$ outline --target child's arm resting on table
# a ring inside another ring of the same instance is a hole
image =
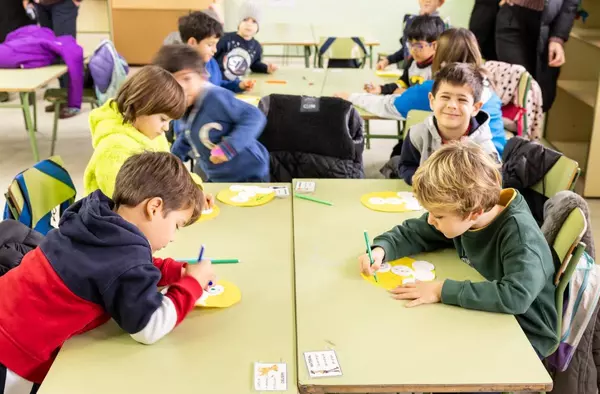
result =
[[[396,96],[392,95],[383,96],[363,93],[354,93],[349,95],[347,100],[373,114],[383,118],[388,118],[393,119],[402,120],[405,118],[395,109],[394,102]]]
[[[234,97],[233,95],[228,95],[223,102],[223,112],[227,114],[234,127],[230,134],[225,137],[218,146],[229,161],[241,151],[257,140],[263,130],[266,123],[266,118],[259,109]]]
[[[375,238],[372,248],[381,247],[385,252],[385,261],[391,261],[408,256],[417,254],[423,252],[428,252],[453,246],[453,242],[437,230],[427,222],[428,213],[426,213],[419,218],[406,220],[401,224]]]
[[[543,268],[542,259],[538,253],[527,245],[517,245],[502,256],[502,264],[505,276],[499,281],[486,281],[480,282],[445,280],[441,295],[441,301],[446,304],[455,305],[470,309],[518,315],[525,313],[545,286],[547,277]]]
[[[142,264],[128,270],[112,281],[111,285],[102,292],[104,307],[117,323],[137,341],[144,344],[153,344],[169,333],[194,307],[195,303],[200,297],[203,291],[199,282],[191,276],[184,276],[170,286],[165,296],[156,290],[160,279],[160,273],[155,267],[148,264]]]

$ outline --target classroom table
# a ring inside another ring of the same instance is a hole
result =
[[[272,94],[284,94],[297,95],[320,96],[327,73],[325,69],[287,68],[282,68],[271,74],[265,74],[253,73],[248,76],[248,79],[256,79],[256,84],[253,90],[244,95],[263,97]]]
[[[287,393],[297,393],[296,376],[293,271],[292,202],[290,197],[277,199],[261,207],[247,208],[233,207],[217,202],[221,210],[220,215],[213,219],[179,230],[175,241],[157,255],[184,259],[197,258],[200,244],[206,244],[205,258],[241,258],[240,264],[215,265],[217,277],[235,283],[242,292],[242,302],[227,309],[196,309],[175,329],[156,344],[148,346],[138,344],[112,322],[88,333],[71,339],[65,344],[38,394],[164,393],[254,393],[253,376],[254,362],[287,363]],[[204,187],[214,194],[230,185],[207,183]]]
[[[441,304],[425,305],[410,309],[403,306],[404,302],[393,300],[383,289],[365,281],[359,274],[358,256],[366,250],[362,231],[368,230],[371,239],[407,218],[420,216],[422,212],[407,214],[383,213],[372,211],[361,205],[360,195],[376,191],[409,191],[409,187],[401,181],[389,180],[316,180],[315,197],[332,202],[333,207],[295,198],[293,206],[296,289],[297,348],[299,389],[303,393],[458,392],[475,391],[550,391],[553,382],[513,316],[475,311]],[[458,258],[455,251],[447,250],[415,257],[434,263],[437,277],[477,281],[483,279],[476,271]],[[304,361],[304,352],[332,350],[336,352],[343,376],[311,379]]]
[[[353,93],[364,93],[364,85],[369,82],[379,85],[397,81],[400,77],[402,71],[391,69],[378,73],[383,76],[378,76],[374,69],[328,69],[326,79],[321,95],[324,96],[332,96],[336,93],[340,92]],[[387,119],[371,113],[360,107],[356,107],[360,115],[365,121],[366,147],[370,148],[370,138],[385,139],[392,139],[397,140],[402,138],[402,122],[398,120],[397,135],[383,134],[371,134],[369,121],[374,120]]]
[[[303,47],[304,53],[305,67],[310,68],[310,62],[311,48],[316,46],[315,39],[311,25],[300,24],[276,23],[274,24],[261,24],[256,39],[260,42],[262,46],[299,46]]]
[[[67,72],[67,66],[63,65],[54,65],[45,67],[32,69],[0,69],[0,91],[11,92],[16,92],[19,94],[20,104],[11,104],[1,103],[0,108],[19,108],[23,111],[26,127],[29,137],[34,159],[37,163],[40,159],[35,132],[37,131],[37,113],[35,93],[54,79],[58,78]],[[51,151],[54,151],[54,145],[57,129],[57,117],[55,117],[53,128],[52,146]],[[33,120],[32,122],[31,107],[33,105]]]
[[[362,38],[364,43],[369,49],[367,56],[369,59],[371,70],[373,67],[373,51],[375,46],[379,46],[380,42],[374,38],[372,34],[368,31],[364,31],[364,28],[359,25],[351,24],[342,24],[344,25],[336,24],[313,24],[311,26],[317,47],[323,37],[358,37]],[[316,63],[317,54],[315,54],[315,65]]]

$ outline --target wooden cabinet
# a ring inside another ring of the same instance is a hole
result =
[[[162,0],[110,0],[111,10],[113,39],[118,52],[132,65],[144,65],[149,63],[162,44],[164,39],[169,33],[177,30],[178,18],[192,11],[206,9],[214,0],[180,0],[169,2]]]
[[[556,100],[547,118],[545,138],[552,146],[574,160],[578,162],[583,172],[577,186],[577,191],[587,197],[600,197],[600,178],[596,174],[600,168],[600,97],[598,88],[600,76],[600,3],[596,0],[583,0],[583,7],[590,15],[586,22],[576,21],[569,40],[565,45],[565,50],[567,62],[562,68],[558,83]]]

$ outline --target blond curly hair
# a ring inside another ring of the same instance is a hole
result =
[[[464,218],[473,212],[483,211],[487,212],[499,203],[502,186],[501,175],[499,170],[500,166],[477,144],[470,142],[453,141],[435,152],[420,166],[413,177],[413,190],[419,203],[428,210],[441,210],[454,213]]]

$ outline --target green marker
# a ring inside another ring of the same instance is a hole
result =
[[[211,263],[214,264],[236,264],[240,262],[239,259],[211,259]],[[177,259],[177,261],[178,261],[190,264],[194,264],[198,262],[198,260],[196,259]]]
[[[374,263],[373,256],[372,258],[371,246],[369,240],[368,234],[366,230],[364,232],[364,237],[368,254],[370,261],[370,263],[371,267]],[[377,283],[378,281],[378,277],[377,279],[376,271],[374,274],[374,278]]]
[[[295,197],[306,200],[315,202],[329,206],[333,206],[333,203],[323,200],[321,200],[311,196],[298,194],[294,194]]]

